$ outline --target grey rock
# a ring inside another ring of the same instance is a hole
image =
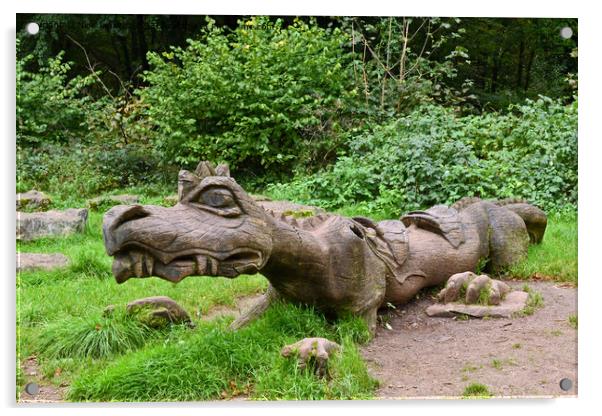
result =
[[[283,214],[287,216],[291,215],[295,216],[295,214],[302,216],[314,216],[327,213],[324,209],[315,206],[298,204],[290,201],[274,201],[266,199],[256,199],[257,204],[262,207],[266,211],[270,211],[274,213],[274,215],[279,216]]]
[[[459,314],[467,315],[478,318],[488,317],[495,318],[509,318],[515,313],[521,312],[526,305],[528,297],[528,293],[521,291],[512,291],[506,295],[499,305],[485,306],[481,305],[457,303],[456,302],[440,304],[442,303],[433,304],[426,309],[426,315],[433,317],[453,317]]]
[[[17,272],[26,270],[37,269],[43,269],[48,270],[65,267],[69,264],[69,258],[60,253],[17,253],[17,264],[16,268]]]
[[[195,327],[190,317],[184,308],[172,299],[166,296],[153,296],[132,301],[127,304],[126,310],[129,315],[138,315],[143,322],[153,327],[159,327],[168,324],[187,324],[192,327]]]
[[[45,212],[27,213],[17,212],[16,236],[17,240],[28,241],[43,237],[62,236],[68,235],[77,232],[83,232],[87,223],[88,213],[88,209],[76,209],[72,208],[64,211],[58,211],[54,210]]]
[[[16,207],[17,211],[26,209],[36,211],[43,211],[47,210],[51,203],[51,200],[48,196],[41,192],[36,190],[31,190],[27,192],[17,194],[16,201]]]
[[[121,195],[113,195],[101,196],[88,200],[88,207],[93,210],[96,210],[104,205],[114,206],[115,205],[128,205],[135,204],[139,202],[139,197],[135,195],[123,194]]]
[[[110,304],[103,309],[102,316],[105,317],[109,317],[113,315],[116,307],[112,304]]]

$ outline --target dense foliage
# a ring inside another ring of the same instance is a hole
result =
[[[314,24],[309,25],[299,20],[284,29],[279,19],[272,25],[268,19],[253,18],[230,33],[210,23],[202,32],[200,40],[190,40],[187,49],[175,48],[169,53],[149,53],[151,68],[143,77],[150,85],[139,92],[147,109],[146,114],[154,125],[153,138],[156,147],[169,161],[184,165],[192,165],[203,159],[228,162],[232,168],[243,166],[256,170],[258,166],[277,169],[295,162],[314,162],[337,147],[340,124],[344,123],[351,106],[346,102],[354,93],[349,68],[351,57],[341,47],[348,39],[340,29],[326,30]]]
[[[193,167],[199,159],[229,163],[236,178],[252,191],[318,204],[331,209],[357,204],[368,213],[374,209],[394,215],[404,210],[451,202],[469,194],[487,198],[524,197],[549,210],[577,204],[577,96],[574,69],[577,53],[574,40],[561,40],[555,31],[561,20],[471,20],[428,18],[339,18],[325,24],[325,20],[257,17],[240,20],[234,28],[208,18],[192,40],[163,52],[149,52],[137,79],[138,88],[133,90],[131,80],[122,81],[116,73],[97,65],[81,43],[76,43],[89,69],[84,76],[73,63],[64,61],[62,53],[41,62],[39,49],[24,55],[18,43],[17,78],[17,190],[37,188],[62,197],[86,197],[147,184],[163,193],[174,192],[176,170]],[[498,75],[482,83],[471,66],[487,67],[475,43],[475,29],[481,27],[485,44],[493,43],[491,30],[503,38],[499,60],[493,63],[496,72],[516,64],[516,77]],[[544,46],[559,57],[551,80],[534,74],[546,65],[530,56]],[[523,99],[535,84],[557,98]],[[515,60],[509,58],[512,39],[522,39],[523,49]],[[513,93],[485,102],[481,98],[504,90]],[[520,32],[511,36],[506,31],[520,23]],[[94,23],[101,26],[112,20],[108,18]],[[106,77],[119,81],[116,88]],[[472,60],[473,49],[477,51],[475,64]],[[135,25],[138,35],[144,26]],[[115,37],[122,33],[113,26]]]
[[[536,101],[527,101],[524,105],[514,106],[508,114],[489,113],[459,117],[452,110],[437,106],[425,106],[407,115],[352,137],[349,144],[350,152],[341,156],[335,164],[315,175],[300,175],[292,183],[272,185],[268,192],[277,198],[289,198],[330,208],[340,208],[350,204],[360,203],[367,211],[385,211],[397,216],[402,210],[423,208],[440,203],[452,203],[465,196],[476,196],[487,198],[523,197],[547,209],[577,204],[577,101],[570,105],[564,105],[543,97]]]
[[[81,134],[85,134],[86,113],[88,105],[94,105],[83,92],[88,86],[94,82],[92,76],[68,78],[68,73],[72,65],[63,61],[62,53],[51,59],[36,74],[25,70],[26,64],[34,58],[31,54],[17,61],[16,74],[16,88],[17,146],[34,146],[42,142],[65,143]]]

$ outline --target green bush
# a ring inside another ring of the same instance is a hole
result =
[[[49,145],[41,145],[36,149],[18,150],[17,167],[17,187],[20,192],[34,188],[44,190],[63,200],[87,198],[118,189],[130,187],[141,184],[163,183],[178,177],[173,169],[158,169],[159,159],[150,149],[143,145],[135,143],[125,146],[109,142],[94,144],[74,143],[69,146]]]
[[[232,168],[242,167],[255,173],[271,168],[273,172],[305,161],[320,162],[338,146],[341,124],[348,122],[345,102],[355,94],[350,66],[351,54],[344,48],[349,37],[338,29],[322,29],[313,22],[308,24],[298,20],[286,28],[279,19],[273,22],[266,18],[252,18],[242,22],[231,32],[215,26],[210,19],[199,40],[189,40],[187,49],[174,48],[169,52],[147,54],[152,70],[145,72],[144,77],[149,86],[139,91],[143,103],[147,106],[146,115],[155,128],[153,132],[154,143],[167,162],[193,166],[201,159],[228,162]]]
[[[478,196],[484,198],[522,197],[546,209],[556,209],[577,203],[577,102],[567,105],[542,97],[536,101],[527,101],[523,105],[511,107],[507,114],[489,113],[459,117],[450,109],[438,106],[427,106],[350,139],[349,153],[341,156],[335,164],[316,175],[300,175],[290,183],[273,185],[266,192],[276,198],[286,198],[334,209],[358,203],[368,211],[384,211],[391,215],[397,215],[402,211],[422,208],[443,203],[450,204],[465,196]]]
[[[17,147],[26,146],[32,146],[44,142],[65,143],[72,139],[80,137],[86,133],[87,129],[85,122],[87,118],[87,114],[91,109],[90,97],[86,94],[86,90],[95,82],[92,75],[71,77],[69,73],[73,63],[63,62],[63,53],[59,53],[56,57],[49,60],[46,65],[40,68],[39,72],[29,72],[26,67],[33,59],[32,54],[16,60],[16,101]],[[17,51],[19,48],[19,41],[17,41]]]

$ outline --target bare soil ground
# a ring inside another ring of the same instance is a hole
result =
[[[493,396],[573,396],[577,394],[577,331],[569,324],[568,317],[577,314],[577,289],[556,283],[528,281],[528,285],[544,297],[544,306],[536,310],[533,315],[508,319],[481,319],[433,318],[426,315],[424,310],[436,300],[427,295],[383,316],[392,329],[379,326],[376,338],[362,349],[362,355],[368,363],[371,374],[381,382],[376,396],[383,399],[414,397],[459,397],[470,383],[485,384]],[[562,378],[569,378],[574,385],[565,393],[558,384]],[[516,289],[520,289],[525,282],[507,282]]]
[[[41,373],[35,356],[28,357],[23,363],[22,366],[23,373],[28,383],[36,383],[39,387],[39,391],[36,395],[31,395],[24,391],[21,392],[18,401],[20,403],[51,403],[62,402],[65,392],[66,386],[56,387],[43,378]]]

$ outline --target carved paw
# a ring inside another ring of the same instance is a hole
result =
[[[486,305],[499,305],[505,294],[511,291],[511,287],[501,281],[492,279],[485,275],[477,275],[471,272],[465,272],[453,275],[449,278],[444,289],[441,290],[438,296],[440,302],[447,303],[458,301],[468,304],[473,304],[478,303]]]
[[[299,368],[303,369],[311,362],[315,362],[315,370],[319,377],[323,377],[327,372],[327,365],[330,354],[339,350],[340,346],[336,343],[324,338],[305,338],[295,343],[285,346],[281,351],[281,355],[285,357],[289,357],[292,355],[298,355]]]

